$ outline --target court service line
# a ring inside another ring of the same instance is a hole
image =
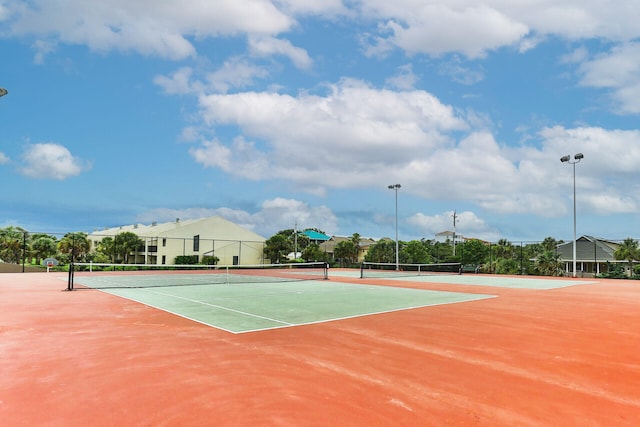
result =
[[[161,295],[184,300],[195,303],[215,308],[248,316],[262,319],[290,326],[294,326],[298,324],[287,322],[280,320],[267,317],[256,314],[230,308],[190,298],[178,296],[171,294],[152,290],[148,290],[149,292]]]

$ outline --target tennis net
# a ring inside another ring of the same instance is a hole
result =
[[[404,264],[367,262],[363,262],[361,265],[360,278],[386,278],[426,275],[460,274],[461,263],[443,263],[421,264]]]
[[[68,290],[73,290],[77,284],[90,288],[104,289],[117,288],[137,288],[226,284],[241,284],[279,282],[328,279],[328,264],[321,262],[309,263],[273,264],[220,266],[210,265],[157,265],[135,264],[83,263],[75,263],[70,266],[68,285]]]

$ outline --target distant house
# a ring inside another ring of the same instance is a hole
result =
[[[444,231],[435,234],[435,241],[439,243],[442,243],[453,242],[454,236],[458,239],[460,239],[460,235],[453,233],[455,232],[449,231]]]
[[[114,237],[121,232],[131,232],[137,235],[145,243],[132,255],[133,263],[146,264],[169,265],[174,264],[175,256],[195,256],[201,263],[206,256],[218,257],[218,265],[247,265],[264,263],[264,247],[266,239],[259,235],[234,223],[217,216],[204,218],[162,223],[153,223],[149,225],[136,224],[105,229],[91,233],[88,238],[92,243],[92,249],[95,250],[102,239],[106,237]]]
[[[320,244],[320,249],[329,255],[329,261],[336,261],[334,254],[335,248],[340,242],[349,241],[351,240],[351,237],[333,236],[330,239]],[[366,254],[371,246],[375,244],[375,240],[368,238],[360,238],[358,248],[358,262],[362,262]]]
[[[620,245],[619,243],[590,236],[580,236],[576,241],[576,270],[578,276],[593,276],[607,271],[607,263],[623,263],[627,270],[627,261],[623,260],[615,260],[614,253]],[[561,262],[564,263],[564,271],[570,276],[573,272],[573,239],[571,241],[557,245],[556,250]]]
[[[331,239],[331,237],[327,235],[314,230],[304,230],[302,233],[308,237],[309,237],[310,241],[310,242],[320,244],[327,241]]]

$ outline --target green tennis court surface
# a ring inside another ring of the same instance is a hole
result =
[[[547,290],[560,288],[577,285],[594,283],[593,281],[560,279],[523,277],[503,277],[495,275],[491,276],[468,274],[426,274],[413,276],[400,274],[394,277],[393,271],[386,274],[375,278],[416,282],[487,286],[509,288],[534,289]],[[360,271],[335,270],[331,270],[331,277],[360,277]],[[366,276],[362,281],[366,282]]]
[[[345,283],[325,280],[321,281],[306,281],[267,283],[166,286],[168,287],[105,289],[101,291],[119,296],[233,333],[241,333],[330,321],[354,317],[435,305],[463,302],[493,297],[489,295],[471,294]],[[91,286],[91,280],[100,280],[100,277],[77,277],[77,283]]]

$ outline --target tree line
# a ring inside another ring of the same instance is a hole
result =
[[[492,243],[472,239],[461,242],[439,241],[424,239],[398,242],[398,257],[401,264],[425,264],[454,262],[477,267],[479,272],[501,274],[516,274],[553,276],[563,274],[561,261],[556,249],[563,241],[548,237],[541,242],[515,244],[505,239]],[[123,232],[111,237],[104,237],[93,251],[86,232],[69,232],[60,237],[44,233],[31,233],[19,227],[0,228],[0,262],[16,264],[40,265],[43,259],[53,257],[65,265],[72,261],[118,263],[129,263],[131,254],[144,247],[144,241],[133,232]],[[273,263],[312,261],[323,261],[339,267],[357,267],[360,261],[395,263],[395,241],[386,238],[374,242],[370,239],[363,239],[356,233],[334,244],[331,253],[324,249],[317,242],[313,242],[302,230],[286,229],[278,232],[265,241],[263,257]],[[618,264],[609,265],[605,277],[640,277],[638,262],[640,258],[640,248],[637,240],[627,237],[614,252],[614,259],[628,261],[628,273]],[[209,264],[214,264],[218,261],[214,258],[205,261]],[[306,229],[322,233],[320,229]],[[190,264],[198,261],[189,259]]]
[[[45,258],[54,258],[61,264],[68,264],[73,261],[85,262],[126,263],[130,261],[131,253],[144,246],[144,241],[135,234],[130,232],[124,232],[112,237],[104,237],[95,250],[92,250],[88,234],[83,232],[71,232],[59,237],[54,234],[38,233],[30,233],[20,227],[12,226],[0,229],[0,260],[6,263],[34,265],[40,265]]]
[[[501,238],[497,243],[490,243],[475,239],[470,239],[460,242],[447,241],[443,242],[425,239],[398,242],[398,262],[404,264],[459,263],[464,266],[472,267],[474,271],[485,273],[560,276],[564,274],[563,265],[556,247],[564,242],[548,236],[541,242],[524,242],[517,244]],[[275,263],[297,261],[323,261],[339,267],[357,267],[360,261],[387,263],[395,263],[396,242],[390,239],[382,239],[372,243],[366,240],[367,248],[363,258],[359,255],[365,252],[361,236],[357,233],[336,243],[331,253],[325,250],[316,242],[312,242],[306,234],[292,229],[286,229],[278,232],[266,241],[264,252],[266,257]],[[640,257],[640,247],[638,241],[627,237],[614,253],[615,260],[627,260],[629,268],[627,275],[620,264],[610,264],[602,277],[621,278],[630,276],[640,279],[640,266],[636,265]],[[310,229],[324,234],[320,229]],[[296,254],[292,259],[289,254]]]
[[[556,246],[562,242],[549,237],[542,242],[517,246],[503,238],[496,244],[491,244],[478,240],[468,240],[454,244],[450,241],[441,242],[426,239],[398,242],[398,259],[401,264],[426,264],[455,262],[479,267],[479,271],[501,274],[527,274],[560,275],[562,264],[556,251]],[[363,251],[361,237],[357,232],[347,239],[337,242],[331,253],[324,251],[318,243],[312,241],[302,232],[287,229],[278,232],[266,241],[264,253],[274,263],[291,261],[289,254],[300,253],[299,261],[325,261],[341,267],[355,267],[361,259],[368,262],[395,263],[396,242],[387,238],[373,243],[367,242],[367,249],[364,257],[359,256]]]

